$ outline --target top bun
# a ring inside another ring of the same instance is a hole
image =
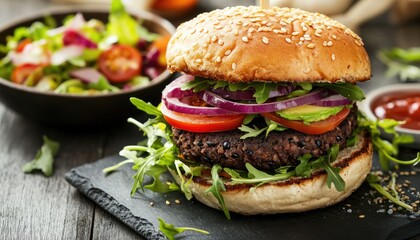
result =
[[[308,12],[298,9],[283,8],[273,7],[269,9],[262,9],[257,6],[246,7],[236,6],[201,14],[191,20],[180,25],[168,44],[167,55],[168,69],[174,72],[180,72],[212,79],[239,82],[259,81],[272,82],[354,82],[369,80],[371,75],[369,59],[360,37],[340,23],[321,14]]]

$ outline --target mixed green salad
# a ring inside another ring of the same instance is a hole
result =
[[[59,93],[85,94],[86,95],[111,92],[130,89],[147,84],[164,70],[166,65],[166,46],[170,36],[164,36],[150,32],[135,19],[127,13],[121,0],[112,0],[107,24],[95,18],[86,21],[82,13],[66,16],[61,26],[57,26],[55,19],[51,17],[45,17],[43,22],[34,22],[30,27],[19,27],[15,29],[13,35],[7,37],[5,45],[0,45],[0,73],[0,77],[21,85],[32,87],[41,91],[49,91]]]

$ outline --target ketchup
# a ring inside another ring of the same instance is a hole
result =
[[[384,95],[375,100],[372,104],[372,109],[377,118],[382,119],[389,118],[401,121],[407,122],[399,127],[416,130],[420,130],[420,92],[416,93],[400,93],[397,92]]]

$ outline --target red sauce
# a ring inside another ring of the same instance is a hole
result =
[[[400,121],[405,121],[407,122],[399,127],[401,127],[409,129],[420,130],[420,92],[414,93],[401,93],[395,92],[380,97],[373,102],[371,106],[375,115],[380,119],[389,118],[394,119]]]

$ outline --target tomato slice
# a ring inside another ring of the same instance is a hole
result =
[[[135,76],[140,74],[141,70],[142,58],[140,52],[136,49],[130,46],[126,45],[117,44],[102,53],[101,54],[98,61],[99,69],[107,78],[111,82],[116,83],[123,82],[127,81],[131,79]]]
[[[34,72],[36,69],[40,67],[40,65],[28,64],[23,64],[14,68],[12,72],[11,77],[12,82],[19,84],[23,84],[30,74]]]
[[[350,108],[349,110],[346,106],[342,111],[324,120],[316,122],[311,123],[308,125],[302,121],[288,120],[281,117],[274,112],[266,113],[261,113],[261,115],[286,127],[298,131],[308,134],[322,134],[332,130],[336,128],[347,116],[350,112]]]
[[[180,113],[167,109],[163,103],[161,106],[161,111],[166,121],[171,125],[179,129],[185,130],[191,132],[201,133],[208,132],[218,132],[232,130],[238,128],[242,123],[245,116],[244,114],[232,115],[210,116],[204,116],[189,114]]]

